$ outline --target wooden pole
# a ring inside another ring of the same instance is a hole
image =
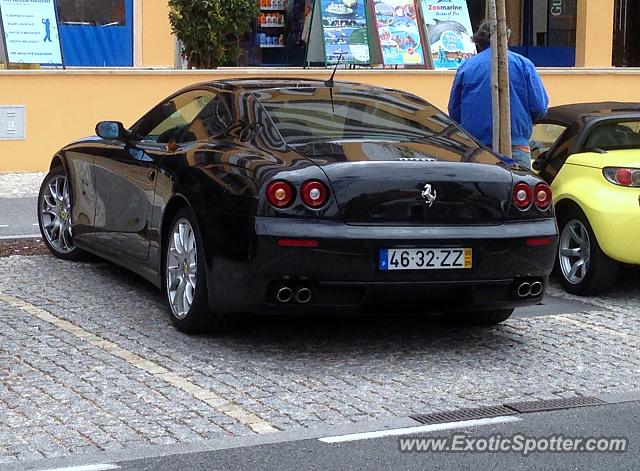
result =
[[[500,126],[501,122],[500,117],[500,100],[498,78],[498,64],[499,60],[498,53],[499,49],[498,45],[497,30],[497,19],[496,0],[489,0],[487,5],[488,9],[488,15],[491,25],[491,37],[490,35],[492,60],[491,65],[491,84],[492,106],[492,118],[493,134],[492,147],[495,152],[500,152]]]
[[[508,64],[508,30],[506,18],[506,11],[505,0],[496,0],[497,29],[498,55],[498,85],[500,108],[500,153],[512,157],[511,124],[510,101],[509,69]]]

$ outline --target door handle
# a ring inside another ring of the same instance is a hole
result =
[[[150,170],[148,174],[148,177],[150,181],[154,181],[156,177],[156,172],[154,170]]]

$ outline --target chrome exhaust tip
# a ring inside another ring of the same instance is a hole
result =
[[[543,289],[543,285],[542,282],[536,281],[531,284],[530,290],[530,294],[533,296],[538,296],[542,293]]]
[[[296,292],[295,299],[297,303],[304,304],[308,303],[311,300],[312,296],[312,292],[309,288],[303,287]]]
[[[521,284],[520,284],[517,290],[517,292],[518,296],[522,297],[526,297],[530,295],[531,293],[531,284],[526,282],[525,282]]]
[[[281,286],[277,291],[275,296],[277,301],[281,303],[287,303],[291,301],[293,297],[293,292],[291,288],[287,286]]]

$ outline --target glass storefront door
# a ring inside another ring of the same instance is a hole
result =
[[[577,0],[523,0],[523,24],[522,45],[513,49],[533,61],[536,66],[562,66],[571,67],[575,65],[575,56],[577,13]]]
[[[640,3],[636,0],[616,0],[614,16],[614,36],[613,59],[613,65],[620,67],[640,67]]]
[[[67,66],[106,67],[128,67],[133,66],[133,0],[57,0],[60,35],[65,62]]]

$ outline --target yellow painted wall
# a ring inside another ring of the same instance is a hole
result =
[[[576,67],[610,67],[612,63],[612,57],[614,22],[614,0],[578,0],[577,9],[576,42]]]
[[[75,139],[94,133],[94,125],[101,120],[121,120],[127,127],[152,106],[177,89],[190,84],[215,79],[249,76],[300,76],[326,79],[331,71],[319,70],[228,69],[215,71],[148,71],[132,70],[110,71],[0,71],[0,105],[25,105],[27,139],[23,141],[0,141],[0,172],[46,170],[52,154],[63,145]],[[628,69],[542,69],[541,74],[553,105],[575,102],[608,100],[640,101],[640,70]],[[445,110],[454,73],[448,71],[355,70],[338,72],[337,79],[356,81],[406,90],[421,96]]]
[[[141,42],[141,58],[143,67],[173,67],[174,63],[174,38],[171,33],[171,29],[168,17],[168,8],[166,0],[140,0],[142,5],[141,12],[141,20],[137,23],[142,30],[135,33]]]

